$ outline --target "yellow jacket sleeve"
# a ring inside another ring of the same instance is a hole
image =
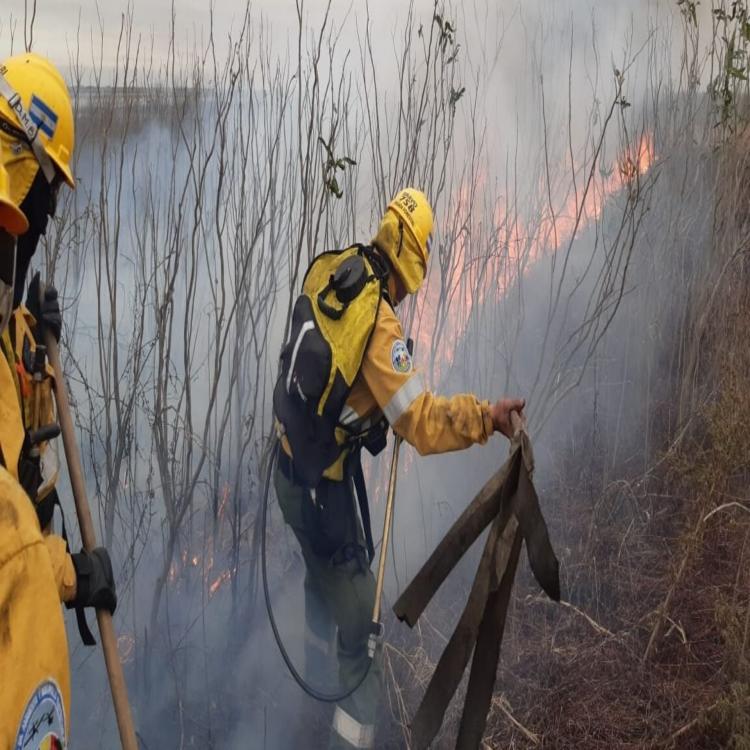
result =
[[[442,453],[466,448],[475,443],[484,444],[493,432],[489,402],[479,400],[472,394],[463,394],[450,397],[437,396],[425,389],[422,375],[414,368],[406,347],[400,322],[390,306],[384,303],[381,308],[377,323],[361,368],[361,374],[375,400],[396,432],[417,449],[420,454]]]
[[[48,552],[55,582],[61,603],[65,603],[71,601],[75,598],[77,587],[76,575],[71,556],[67,551],[65,542],[60,536],[53,534],[43,535],[44,542]]]
[[[49,556],[45,550],[36,515],[24,491],[5,469],[0,467],[0,676],[0,748],[38,747],[38,726],[44,725],[46,747],[67,747],[69,722],[70,678],[65,627],[49,560]]]
[[[479,401],[473,394],[461,394],[450,397],[436,396],[426,390],[413,401],[393,426],[396,433],[416,448],[421,455],[446,452],[463,449],[475,444],[485,444],[493,432],[489,401]]]

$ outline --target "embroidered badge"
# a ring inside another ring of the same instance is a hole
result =
[[[67,746],[65,730],[65,718],[62,697],[57,684],[54,680],[48,679],[38,685],[26,706],[20,724],[15,744],[15,750],[64,750]]]
[[[412,368],[412,360],[406,345],[406,343],[400,339],[395,341],[392,346],[391,355],[392,364],[394,371],[401,373],[408,373]]]

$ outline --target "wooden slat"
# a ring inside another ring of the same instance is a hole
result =
[[[411,746],[417,750],[427,748],[437,735],[449,704],[461,680],[470,656],[474,652],[466,699],[456,747],[461,750],[475,750],[480,744],[492,698],[508,609],[522,544],[526,542],[532,570],[537,580],[550,597],[560,601],[559,566],[551,546],[547,529],[531,479],[533,456],[522,420],[516,414],[511,454],[503,466],[483,487],[438,545],[433,553],[397,601],[394,610],[398,618],[413,626],[443,581],[486,526],[492,524],[464,611],[437,665],[412,723]]]
[[[498,514],[503,498],[507,501],[515,490],[521,458],[520,446],[516,445],[509,458],[498,472],[484,485],[443,538],[429,558],[395,603],[393,610],[398,618],[413,627],[429,602],[445,579],[465,553]]]

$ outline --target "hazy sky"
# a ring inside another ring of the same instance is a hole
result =
[[[679,44],[658,47],[658,54],[674,60],[681,47],[682,33],[679,8],[674,0],[466,0],[448,5],[443,14],[456,24],[462,64],[460,83],[468,90],[460,105],[468,108],[475,102],[488,126],[485,137],[488,150],[502,162],[518,140],[536,149],[540,109],[539,84],[542,79],[549,122],[554,122],[567,112],[569,69],[574,140],[585,136],[591,103],[603,107],[613,96],[613,68],[621,68],[626,56],[644,45],[655,28],[668,40],[670,28]],[[81,68],[99,67],[99,54],[106,71],[112,68],[123,16],[132,16],[133,37],[142,39],[142,48],[153,49],[156,64],[165,59],[170,39],[172,4],[169,0],[78,0],[38,0],[32,48],[50,57],[66,73],[78,49]],[[331,23],[343,30],[336,46],[339,55],[351,50],[356,61],[359,51],[357,33],[363,30],[369,11],[381,97],[391,83],[396,49],[402,49],[403,41],[400,37],[410,7],[407,0],[332,0]],[[251,34],[258,34],[258,19],[263,18],[270,26],[271,54],[281,60],[296,57],[297,11],[295,0],[253,0]],[[174,0],[176,47],[180,52],[202,50],[208,37],[210,14],[207,0]],[[24,47],[24,0],[4,0],[0,16],[0,58]],[[214,33],[219,58],[223,53],[225,40],[244,15],[244,0],[214,0]],[[646,53],[629,73],[625,94],[634,103],[647,91]],[[300,0],[307,29],[319,30],[328,0]],[[412,0],[415,22],[429,28],[432,20],[434,0]],[[710,15],[710,2],[698,6],[703,16]],[[660,70],[669,77],[668,70],[660,59]]]
[[[457,24],[462,58],[470,62],[475,82],[483,76],[486,89],[476,89],[491,120],[507,122],[507,117],[521,108],[538,79],[538,70],[543,72],[546,89],[563,93],[567,87],[567,60],[572,43],[571,64],[576,88],[590,101],[593,92],[590,79],[596,76],[596,98],[607,99],[611,85],[611,68],[620,65],[626,46],[638,49],[654,26],[679,26],[679,11],[675,0],[468,0],[450,5],[445,14]],[[142,40],[142,49],[153,50],[156,64],[165,58],[170,38],[172,3],[168,0],[133,0],[129,3],[118,0],[38,0],[33,39],[34,50],[50,57],[68,75],[70,62],[78,51],[81,68],[99,67],[99,54],[105,69],[112,69],[123,16],[131,12],[133,33]],[[369,7],[377,67],[392,64],[399,31],[403,28],[409,7],[408,0],[371,0]],[[253,0],[252,19],[264,18],[270,25],[273,54],[284,60],[288,49],[296,51],[297,13],[295,0]],[[176,47],[180,51],[201,49],[206,41],[210,19],[207,0],[174,0]],[[332,20],[344,29],[338,48],[358,50],[357,32],[366,24],[367,0],[332,0]],[[4,0],[0,12],[0,58],[24,47],[24,0]],[[243,0],[214,0],[214,29],[218,52],[230,31],[240,20],[245,6]],[[308,29],[319,29],[328,0],[301,0]],[[429,28],[434,6],[434,0],[412,0],[415,18]],[[590,73],[598,65],[601,76]],[[597,52],[593,53],[592,40],[596,40]],[[704,15],[711,10],[699,5]]]
[[[84,53],[90,49],[91,34],[97,35],[101,24],[105,40],[105,54],[114,52],[122,15],[130,6],[133,14],[135,32],[148,37],[153,36],[156,50],[164,50],[168,42],[172,2],[168,0],[134,0],[130,4],[116,0],[82,0],[78,2],[66,0],[37,0],[37,16],[34,31],[34,48],[62,65],[80,40]],[[519,7],[532,18],[536,12],[542,18],[548,15],[570,15],[576,22],[589,26],[595,17],[601,34],[618,33],[634,19],[637,25],[656,10],[676,9],[675,0],[523,0],[469,0],[455,5],[467,19],[466,26],[476,19],[480,24],[488,13],[508,18],[518,15]],[[175,0],[177,36],[186,42],[204,36],[208,23],[208,3],[204,0]],[[262,14],[273,24],[275,37],[281,40],[296,24],[297,11],[294,0],[254,0],[252,7],[255,14]],[[0,16],[0,54],[5,55],[10,51],[12,29],[15,34],[15,48],[23,44],[24,0],[5,0]],[[371,0],[370,12],[376,31],[388,36],[402,24],[408,5],[404,0]],[[225,35],[241,13],[245,4],[236,0],[213,0],[216,35]],[[351,18],[364,19],[366,4],[364,0],[333,0],[333,14],[336,19]],[[304,0],[304,12],[313,28],[318,24],[327,0]],[[415,16],[428,20],[432,14],[433,0],[414,0]]]
[[[153,35],[156,49],[165,49],[168,43],[172,3],[168,0],[135,0],[130,4],[113,0],[70,2],[66,0],[37,0],[37,18],[34,34],[34,46],[40,52],[62,62],[67,58],[69,50],[75,48],[80,23],[82,47],[87,48],[91,29],[95,34],[100,24],[108,41],[104,48],[111,50],[116,42],[122,16],[131,7],[136,32],[148,37]],[[204,36],[209,20],[209,3],[204,0],[174,0],[177,35],[186,41]],[[295,0],[254,0],[251,6],[256,17],[261,14],[272,23],[276,35],[280,38],[297,25],[297,13]],[[17,39],[23,40],[24,0],[6,0],[0,13],[0,52],[6,55],[10,47],[10,18],[15,19]],[[240,0],[214,0],[214,20],[217,36],[226,35],[235,21],[243,15],[244,3]],[[407,6],[404,0],[374,0],[371,4],[371,14],[376,24],[394,28]],[[365,3],[360,0],[341,2],[334,1],[332,7],[335,18],[358,15],[364,18]],[[320,23],[327,0],[304,0],[304,14],[313,28]],[[428,19],[431,14],[434,0],[414,0],[415,13]]]

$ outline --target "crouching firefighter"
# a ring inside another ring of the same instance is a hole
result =
[[[22,302],[28,268],[50,216],[54,215],[58,190],[63,182],[75,187],[70,167],[74,140],[73,110],[67,88],[58,70],[44,58],[28,53],[6,59],[0,66],[0,412],[0,566],[0,611],[9,613],[8,621],[0,624],[0,671],[6,683],[0,693],[0,747],[66,747],[70,684],[66,638],[59,603],[76,610],[84,643],[94,643],[83,616],[83,607],[103,607],[114,612],[116,597],[110,558],[104,548],[70,555],[65,535],[53,534],[54,508],[60,505],[56,490],[57,454],[53,439],[59,434],[52,392],[53,376],[42,341],[45,327],[59,341],[62,319],[55,288],[41,292],[38,273],[29,286],[26,306]],[[39,731],[41,715],[51,717],[49,735]]]
[[[322,654],[335,642],[341,687],[356,686],[334,709],[330,748],[372,748],[382,677],[382,648],[379,644],[369,669],[368,643],[375,592],[375,579],[370,567],[374,554],[368,506],[360,459],[362,447],[375,454],[385,447],[388,426],[423,455],[464,449],[476,443],[484,444],[496,430],[511,437],[510,412],[523,410],[523,399],[501,399],[493,405],[468,393],[445,398],[426,391],[421,374],[415,369],[395,308],[409,294],[416,294],[426,276],[434,214],[424,193],[406,187],[390,202],[372,243],[320,254],[310,265],[294,307],[290,335],[281,352],[279,373],[274,392],[274,410],[279,444],[274,483],[285,522],[293,529],[305,559],[306,654],[307,672],[314,674]]]

